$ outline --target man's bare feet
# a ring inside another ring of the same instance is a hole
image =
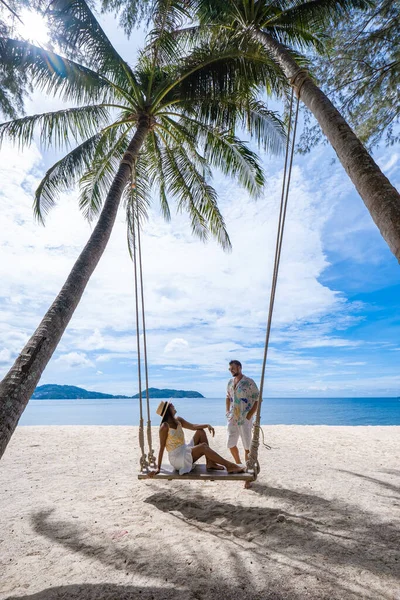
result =
[[[211,462],[206,464],[206,469],[209,470],[224,470],[224,467],[221,465],[216,464],[218,463],[211,463]]]

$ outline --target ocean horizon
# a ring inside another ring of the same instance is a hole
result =
[[[366,425],[400,425],[400,398],[392,397],[342,398],[268,398],[263,399],[261,424],[266,425],[329,425],[336,426],[345,425],[349,426]],[[131,398],[112,398],[108,399],[31,399],[19,422],[19,426],[46,425],[105,425],[128,426],[139,425],[139,400]],[[225,411],[225,398],[166,398],[174,403],[179,415],[193,423],[209,423],[216,426],[226,424]],[[150,417],[153,425],[158,425],[160,420],[155,411],[161,399],[150,399]],[[144,402],[144,421],[147,422],[146,402]]]

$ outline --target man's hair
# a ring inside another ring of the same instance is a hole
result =
[[[229,363],[229,365],[235,364],[236,365],[241,368],[242,368],[242,365],[240,361],[236,360],[231,360]]]

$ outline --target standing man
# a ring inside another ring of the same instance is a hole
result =
[[[247,461],[249,455],[252,436],[253,417],[257,409],[258,403],[259,391],[254,381],[242,374],[242,364],[237,360],[233,360],[229,362],[229,370],[232,376],[227,385],[226,408],[226,416],[228,420],[227,430],[228,434],[228,440],[227,445],[236,463],[240,465],[241,461],[237,444],[240,436],[245,452],[245,460]]]

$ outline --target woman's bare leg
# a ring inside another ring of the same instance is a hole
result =
[[[236,464],[226,460],[216,452],[210,448],[207,444],[202,443],[192,448],[192,456],[194,461],[198,460],[200,457],[205,455],[207,460],[217,464],[223,465],[227,469],[228,473],[237,473],[244,472],[245,469]]]
[[[201,429],[196,430],[193,440],[194,438],[194,444],[195,446],[202,443],[206,443],[208,446],[208,440],[206,432],[202,429]]]
[[[207,444],[208,446],[208,440],[206,432],[202,429],[201,430],[199,429],[198,431],[197,429],[193,439],[194,441],[194,446],[196,446],[200,444]],[[206,457],[206,468],[212,470],[221,470],[224,468]],[[197,459],[193,458],[193,459],[195,463]]]

